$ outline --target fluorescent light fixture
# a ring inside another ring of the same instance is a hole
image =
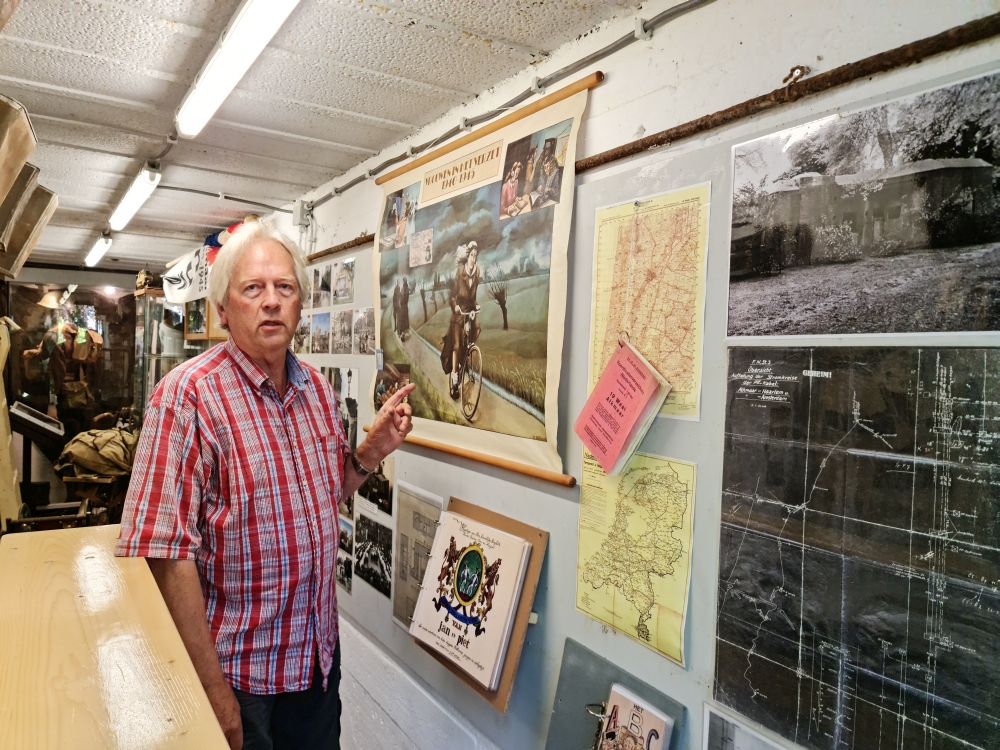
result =
[[[133,181],[128,190],[109,219],[109,225],[112,231],[122,231],[138,210],[150,196],[160,181],[161,175],[160,170],[146,164]]]
[[[182,137],[191,138],[197,136],[222,103],[229,95],[296,6],[300,0],[244,0],[217,44],[212,54],[185,97],[177,113],[176,122],[178,132]]]
[[[110,248],[112,243],[112,238],[107,235],[103,235],[94,245],[92,249],[85,259],[85,265],[89,267],[96,265]]]

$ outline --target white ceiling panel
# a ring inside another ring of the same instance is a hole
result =
[[[162,269],[164,263],[198,246],[205,236],[266,208],[219,198],[221,194],[281,207],[416,131],[445,112],[547,56],[554,49],[617,14],[634,13],[641,3],[630,0],[591,0],[499,3],[480,0],[303,0],[202,133],[194,140],[172,140],[174,113],[238,7],[241,0],[25,0],[0,35],[0,92],[19,100],[29,112],[40,144],[30,161],[41,168],[39,182],[60,194],[60,205],[29,262],[79,267],[129,184],[146,160],[160,160],[163,182],[125,231],[118,233],[102,267],[115,270]]]

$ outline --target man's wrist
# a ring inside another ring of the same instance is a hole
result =
[[[375,461],[365,460],[369,457],[360,455],[361,450],[359,449],[351,453],[349,459],[356,473],[361,476],[367,476],[375,472],[378,467],[379,462]]]

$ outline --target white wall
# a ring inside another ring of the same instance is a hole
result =
[[[834,111],[970,75],[996,65],[1000,44],[994,41],[943,56],[746,121],[670,149],[591,172],[578,178],[582,196],[592,184],[640,164],[650,165],[650,189],[709,180],[713,181],[701,422],[682,426],[661,420],[644,446],[652,451],[698,464],[692,585],[686,639],[688,666],[684,670],[623,637],[607,631],[575,610],[577,492],[420,449],[403,449],[397,459],[396,476],[438,494],[458,496],[550,531],[550,545],[535,606],[541,621],[530,629],[509,713],[499,716],[391,623],[389,602],[357,579],[351,596],[342,596],[341,611],[381,654],[376,689],[368,689],[366,671],[355,666],[345,686],[344,702],[374,701],[395,726],[407,726],[406,740],[418,748],[475,747],[483,735],[502,748],[535,748],[545,744],[565,637],[572,637],[683,703],[690,713],[682,747],[702,747],[702,706],[712,693],[723,418],[729,205],[728,144]],[[582,158],[779,88],[792,65],[805,64],[817,74],[997,11],[993,0],[944,0],[932,3],[880,0],[821,2],[720,0],[658,30],[651,41],[637,43],[592,67],[608,74],[606,82],[592,92],[578,150]],[[560,407],[560,446],[567,472],[579,477],[581,452],[565,426],[583,403],[589,316],[591,236],[578,232],[571,241],[571,295]],[[451,127],[461,117],[487,110],[529,85],[533,77],[553,71],[632,29],[635,21],[625,17],[557,51],[551,59],[488,92],[413,137],[417,144]],[[316,210],[317,231],[311,252],[375,231],[381,200],[381,190],[368,181]],[[359,305],[372,303],[370,247],[343,256],[356,255]],[[306,196],[311,199],[406,148],[406,141]],[[441,704],[460,714],[455,743],[443,745],[433,723],[446,720]],[[373,359],[357,357],[350,364],[362,368],[362,383],[371,382]],[[674,3],[652,2],[640,13],[646,19]],[[349,724],[345,732],[346,747],[362,746]],[[361,423],[370,422],[371,410],[362,403]],[[396,670],[396,681],[385,679],[385,664]],[[336,360],[316,357],[315,364],[332,364]],[[286,216],[277,218],[294,237]]]

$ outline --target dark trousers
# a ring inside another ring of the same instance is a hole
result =
[[[240,706],[244,737],[243,750],[339,750],[341,707],[339,692],[341,672],[340,645],[338,641],[334,654],[327,690],[323,692],[322,677],[317,654],[312,684],[308,690],[274,695],[256,695],[234,690]]]

